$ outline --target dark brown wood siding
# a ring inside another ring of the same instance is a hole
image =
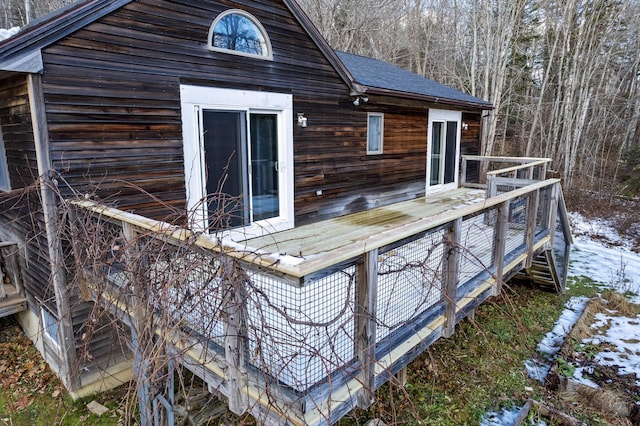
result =
[[[462,122],[467,124],[467,129],[461,129],[461,155],[481,155],[481,138],[482,130],[481,113],[475,113],[465,112],[462,116]],[[469,162],[467,168],[467,181],[472,182],[478,182],[479,178],[479,171],[478,162]]]
[[[310,223],[314,221],[351,213],[412,198],[424,194],[426,166],[427,108],[400,108],[374,102],[356,109],[348,98],[339,107],[320,111],[323,116],[333,118],[333,126],[316,126],[313,114],[308,114],[309,127],[299,130],[308,142],[296,145],[296,218],[298,224]],[[383,154],[367,155],[367,112],[384,112]]]
[[[310,122],[307,128],[294,127],[295,195],[296,223],[303,224],[414,197],[424,193],[427,107],[416,102],[393,104],[383,97],[362,108],[354,107],[349,96],[349,89],[285,6],[279,2],[244,1],[207,3],[156,1],[133,2],[44,50],[45,73],[43,77],[53,163],[63,172],[67,182],[78,190],[112,200],[120,207],[158,218],[182,211],[185,201],[179,84],[190,84],[291,93],[294,99],[294,112],[304,112]],[[273,47],[273,62],[206,50],[209,25],[219,13],[230,8],[244,9],[257,17],[270,35]],[[377,156],[366,155],[366,110],[385,111],[385,153]]]
[[[179,87],[181,83],[269,91],[294,94],[294,110],[303,110],[314,117],[328,105],[334,116],[340,118],[335,110],[340,99],[348,99],[349,89],[281,2],[262,2],[250,1],[210,3],[141,1],[132,3],[53,45],[44,51],[45,72],[43,77],[52,159],[70,185],[84,192],[98,192],[101,198],[112,199],[120,207],[161,219],[185,206],[182,136]],[[246,9],[260,20],[271,38],[274,60],[270,61],[210,51],[206,47],[209,28],[216,15],[230,8]],[[332,127],[337,125],[324,117],[316,119],[316,124]],[[298,132],[295,145],[304,145],[309,142]]]
[[[19,189],[33,184],[38,176],[35,150],[33,140],[27,83],[25,75],[18,75],[0,81],[0,129],[2,133],[7,161],[10,181],[12,189]]]
[[[15,241],[20,243],[22,274],[30,309],[37,313],[40,301],[44,303],[57,315],[53,289],[49,286],[50,266],[39,190],[36,183],[38,172],[28,92],[27,79],[23,74],[0,80],[0,126],[5,149],[12,191],[8,192],[0,191],[0,239],[7,241]]]

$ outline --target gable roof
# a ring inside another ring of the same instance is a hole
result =
[[[372,58],[334,51],[295,0],[282,0],[350,89],[353,95],[365,93],[382,94],[458,106],[486,109],[492,109],[491,104],[483,100],[466,94],[450,87],[425,78],[388,63]],[[133,0],[80,0],[35,20],[12,37],[0,42],[0,77],[4,72],[42,73],[43,69],[41,50],[110,13],[131,2]]]
[[[370,93],[391,95],[424,100],[456,106],[473,106],[485,109],[492,109],[492,105],[485,100],[472,96],[448,86],[413,73],[399,67],[383,61],[363,56],[337,51],[337,55],[352,75],[356,82],[366,87],[366,91]]]
[[[0,42],[0,71],[11,71],[33,73],[41,73],[43,65],[40,50],[98,19],[130,2],[132,0],[80,0],[45,15],[22,28],[19,33],[10,38]]]

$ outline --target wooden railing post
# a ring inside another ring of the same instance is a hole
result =
[[[248,383],[248,376],[246,368],[246,344],[245,327],[246,329],[244,278],[232,260],[223,254],[221,260],[224,266],[225,276],[223,284],[224,299],[223,303],[225,320],[224,347],[226,366],[226,387],[229,410],[238,415],[243,414],[250,407],[246,390]]]
[[[466,157],[462,156],[461,163],[461,180],[460,178],[461,183],[461,187],[465,187],[467,182],[466,183],[467,173],[467,163],[468,161]]]
[[[525,240],[527,251],[527,256],[525,264],[525,268],[530,268],[533,260],[533,253],[535,230],[540,190],[538,189],[529,193],[529,197],[527,210],[526,227],[526,233]]]
[[[501,292],[504,267],[504,260],[507,236],[509,215],[510,199],[498,205],[498,211],[497,224],[494,235],[494,251],[493,255],[494,259],[494,264],[496,268],[496,282],[494,287],[493,294],[495,296],[499,295]]]
[[[374,249],[364,254],[363,260],[358,266],[356,326],[356,354],[361,368],[359,378],[363,388],[357,396],[357,406],[365,410],[374,402],[375,377],[375,363],[377,298],[378,268],[378,249]]]
[[[547,226],[548,226],[550,236],[548,246],[549,249],[553,248],[555,236],[555,230],[557,218],[557,214],[559,198],[560,183],[557,183],[552,186],[551,193],[549,210]]]
[[[460,245],[462,229],[462,218],[458,218],[450,223],[445,236],[447,249],[445,261],[445,269],[444,273],[445,283],[445,300],[446,304],[445,317],[445,321],[442,334],[445,337],[449,337],[454,334],[456,318],[457,293],[457,289],[459,274],[459,261],[460,253],[459,249]]]
[[[139,283],[133,282],[128,282],[132,289],[131,298],[131,309],[132,315],[129,319],[131,332],[132,348],[134,353],[133,370],[134,378],[137,382],[137,390],[140,421],[143,426],[151,426],[153,419],[151,404],[151,392],[148,375],[149,361],[145,359],[141,351],[146,342],[141,342],[141,337],[145,337],[144,328],[147,320],[145,307],[146,303],[138,292],[140,292]],[[139,251],[137,247],[137,232],[134,226],[124,221],[121,221],[122,235],[125,242],[125,260],[128,270],[132,271],[132,264],[139,261]],[[124,278],[131,280],[131,276]]]
[[[497,189],[496,176],[492,174],[487,174],[487,177],[486,182],[487,180],[486,197],[487,199],[491,198],[497,195]]]

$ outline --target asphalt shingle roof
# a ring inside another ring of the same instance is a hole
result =
[[[408,94],[417,94],[437,99],[474,104],[487,108],[491,108],[491,104],[485,100],[472,96],[448,86],[413,73],[394,65],[380,60],[339,51],[335,52],[352,75],[356,82],[366,86],[397,92],[404,92]]]

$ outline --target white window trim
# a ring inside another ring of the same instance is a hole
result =
[[[219,52],[266,60],[273,60],[273,53],[271,41],[265,29],[258,19],[248,12],[238,9],[230,9],[219,14],[214,20],[209,30],[207,46],[209,50]],[[230,15],[235,14],[240,15],[250,20],[257,27],[264,38],[267,51],[265,55],[259,55],[213,46],[213,37],[214,29],[218,22],[226,16]]]
[[[255,222],[248,226],[225,232],[224,236],[237,241],[294,228],[294,181],[293,158],[293,96],[288,94],[217,88],[187,85],[180,85],[181,97],[185,182],[187,196],[187,207],[193,229],[202,232],[207,229],[208,217],[207,204],[202,197],[206,197],[206,170],[203,141],[201,137],[198,123],[199,109],[213,109],[276,113],[278,117],[278,158],[280,205],[280,217]]]
[[[462,113],[461,111],[430,109],[428,113],[427,152],[426,179],[426,192],[429,193],[437,192],[446,190],[457,189],[459,182],[459,167],[460,151],[461,129]],[[449,121],[457,121],[457,126],[455,162],[454,182],[447,184],[430,185],[431,167],[431,154],[432,126],[433,122],[446,122]]]
[[[0,168],[2,168],[2,172],[6,178],[6,182],[0,181],[0,190],[8,192],[11,191],[11,183],[9,173],[8,165],[2,132],[2,130],[0,127]]]
[[[367,115],[367,155],[378,155],[383,153],[384,139],[384,114],[382,113],[369,112]],[[374,116],[380,117],[380,142],[378,150],[370,150],[370,143],[371,142],[369,138],[370,134],[369,130],[370,122],[370,117]]]
[[[58,350],[61,348],[60,341],[59,332],[60,324],[58,320],[54,314],[47,308],[41,305],[40,312],[41,312],[40,316],[42,324],[43,337]],[[47,322],[44,314],[51,316],[50,317],[58,323],[57,326],[58,336],[52,336],[49,332],[47,326]]]

